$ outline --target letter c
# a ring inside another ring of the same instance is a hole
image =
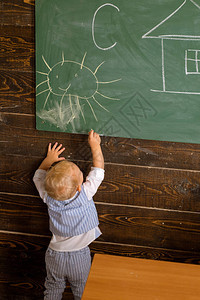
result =
[[[94,25],[97,12],[102,8],[106,6],[111,6],[118,10],[118,12],[120,11],[118,7],[110,3],[108,3],[101,5],[95,12],[93,17],[92,26],[92,35],[93,41],[96,47],[101,50],[108,50],[114,47],[117,43],[116,41],[113,45],[110,45],[112,46],[105,48],[101,48],[103,47],[98,46],[95,40],[94,33]]]

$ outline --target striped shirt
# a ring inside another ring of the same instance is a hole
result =
[[[76,251],[81,249],[85,247],[98,237],[101,233],[101,232],[97,225],[96,227],[87,231],[87,232],[72,236],[62,236],[57,234],[53,234],[52,238],[49,245],[50,248],[56,251]],[[86,201],[90,201],[96,192],[104,177],[104,170],[99,168],[92,167],[90,172],[86,179],[86,180],[83,184],[82,188],[88,200]],[[46,204],[48,202],[48,198],[51,198],[47,194],[44,187],[44,183],[46,175],[46,170],[38,169],[35,173],[33,180],[35,184],[40,196]],[[73,198],[66,200],[68,203],[78,196],[78,191]],[[64,201],[59,201],[53,200],[58,203],[62,203]]]

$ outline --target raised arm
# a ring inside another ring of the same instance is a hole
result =
[[[103,169],[104,169],[104,159],[100,144],[101,144],[101,140],[99,134],[95,133],[94,130],[91,130],[89,133],[88,141],[91,149],[93,160],[93,166],[96,167]]]
[[[52,148],[51,142],[50,144],[49,142],[48,149],[48,150],[46,158],[43,160],[38,169],[42,169],[47,171],[51,166],[54,163],[66,159],[63,157],[59,157],[59,155],[65,150],[64,146],[62,149],[62,144],[58,145],[57,141]]]

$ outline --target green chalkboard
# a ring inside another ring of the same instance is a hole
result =
[[[36,125],[39,130],[61,131],[75,133],[87,133],[91,128],[103,135],[112,136],[196,143],[200,143],[200,1],[186,0],[116,0],[109,2],[98,0],[36,0]]]

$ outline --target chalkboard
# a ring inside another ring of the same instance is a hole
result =
[[[99,0],[36,0],[36,129],[43,130],[58,131],[76,133],[86,133],[92,128],[102,135],[122,137],[196,143],[200,143],[200,0],[150,0],[117,0],[110,2]]]

